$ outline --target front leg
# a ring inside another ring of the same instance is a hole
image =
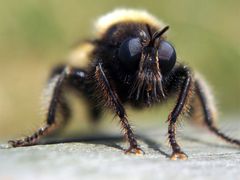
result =
[[[130,153],[132,152],[136,154],[142,154],[144,153],[140,147],[139,146],[135,137],[132,129],[128,121],[126,113],[124,108],[120,101],[116,92],[114,91],[109,82],[102,66],[101,63],[99,63],[96,68],[95,75],[97,82],[96,82],[101,93],[103,97],[107,107],[115,111],[115,112],[118,116],[120,118],[120,122],[122,127],[124,131],[124,134],[130,145],[130,147],[124,152],[126,153]]]
[[[172,148],[173,152],[170,158],[172,160],[180,159],[184,160],[187,159],[187,155],[182,151],[176,139],[176,123],[178,118],[180,114],[184,112],[187,108],[190,97],[192,93],[192,86],[193,88],[192,78],[190,74],[190,71],[185,67],[178,67],[175,72],[174,79],[175,82],[176,80],[176,84],[180,85],[180,90],[176,104],[174,108],[168,117],[169,126],[168,127],[168,134],[169,142]]]

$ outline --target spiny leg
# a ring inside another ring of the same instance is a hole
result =
[[[64,93],[62,89],[62,91],[60,97],[58,99],[58,104],[59,108],[58,112],[59,111],[61,115],[63,120],[63,124],[61,124],[61,127],[67,126],[66,125],[71,117],[72,114],[71,109],[69,103],[66,98]],[[50,85],[52,81],[59,76],[63,72],[66,67],[66,65],[61,64],[52,69],[52,74],[51,72],[48,82]],[[71,78],[67,78],[70,79],[71,81]],[[47,111],[49,110],[47,109],[46,109]]]
[[[26,146],[32,145],[36,144],[40,137],[45,136],[51,132],[55,129],[54,124],[55,126],[55,115],[57,106],[57,102],[59,98],[60,92],[60,88],[61,90],[62,86],[65,76],[65,72],[58,76],[60,77],[56,77],[56,82],[54,83],[54,87],[53,91],[52,98],[50,101],[49,108],[47,115],[47,117],[46,124],[42,127],[40,128],[34,133],[30,136],[27,136],[26,138],[18,140],[10,140],[9,142],[13,147]]]
[[[58,107],[60,107],[60,111],[64,119],[65,118],[69,118],[70,116],[70,110],[68,106],[64,100],[62,95],[62,91],[68,81],[70,81],[73,77],[78,78],[81,80],[79,81],[84,81],[85,77],[85,72],[79,70],[77,71],[68,67],[66,67],[60,74],[56,79],[56,83],[54,85],[52,94],[47,114],[46,124],[42,127],[40,128],[34,133],[32,135],[20,140],[10,140],[9,142],[13,147],[26,146],[37,144],[37,143],[41,137],[45,136],[52,132],[56,129],[55,124],[56,121],[55,118]]]
[[[130,145],[130,147],[124,152],[126,153],[130,153],[132,152],[136,154],[144,154],[143,150],[140,148],[138,144],[132,129],[128,121],[126,113],[124,108],[119,99],[117,94],[116,93],[112,88],[107,78],[101,63],[100,62],[96,68],[95,76],[102,94],[103,94],[104,97],[106,102],[106,105],[110,108],[114,110],[120,119],[120,122],[122,127],[124,131],[124,134]]]
[[[211,106],[213,106],[210,101],[208,95],[212,95],[207,93],[209,90],[205,88],[208,88],[206,84],[200,78],[196,78],[195,82],[196,96],[198,96],[200,100],[202,107],[202,108],[204,115],[204,121],[207,126],[211,132],[212,132],[227,142],[240,146],[240,140],[238,140],[228,136],[219,130],[216,126],[214,122],[214,114]]]
[[[178,96],[177,102],[172,112],[169,114],[168,119],[169,124],[168,129],[168,134],[169,142],[172,148],[173,152],[170,158],[171,159],[173,160],[180,159],[184,160],[187,159],[187,155],[182,151],[179,145],[176,140],[176,123],[178,118],[181,113],[183,113],[186,108],[186,107],[188,104],[188,99],[190,98],[192,87],[192,79],[189,70],[185,67],[180,67],[176,70],[175,74],[176,73],[179,75],[175,77],[178,78],[179,78],[178,81],[179,83],[183,78],[183,80],[181,83],[180,92]]]
[[[52,96],[58,80],[60,76],[64,71],[64,70],[66,67],[66,65],[60,64],[53,68],[47,82],[47,86],[44,91],[43,96],[43,104],[44,112],[48,112],[49,111],[51,99],[54,96]],[[65,91],[65,89],[64,90],[62,89],[58,99],[58,111],[61,115],[63,120],[63,122],[61,125],[61,127],[65,126],[68,122],[71,117],[72,114],[71,109],[63,91]],[[64,86],[65,87],[65,83]]]

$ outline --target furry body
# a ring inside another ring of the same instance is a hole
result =
[[[124,134],[130,145],[126,152],[132,152],[138,154],[143,152],[138,144],[137,140],[129,123],[124,105],[129,104],[134,107],[140,108],[149,107],[155,104],[160,104],[169,99],[176,97],[176,103],[168,117],[168,139],[173,151],[170,159],[186,159],[187,155],[182,150],[176,140],[176,123],[180,115],[192,111],[191,116],[196,118],[199,111],[204,115],[202,120],[211,131],[225,140],[239,146],[240,141],[227,136],[218,130],[214,123],[216,113],[213,100],[210,95],[210,91],[208,87],[200,77],[194,74],[190,68],[182,64],[176,60],[176,53],[174,48],[167,40],[166,32],[169,27],[164,25],[161,21],[144,11],[138,10],[130,10],[123,9],[116,10],[100,18],[95,24],[96,37],[91,40],[86,41],[77,46],[69,56],[68,64],[56,67],[50,77],[48,93],[51,96],[45,104],[47,111],[46,125],[38,130],[33,135],[21,140],[12,141],[10,142],[14,147],[19,146],[24,146],[36,144],[41,137],[46,135],[53,130],[54,125],[56,121],[56,112],[60,112],[66,122],[70,117],[71,110],[65,97],[67,87],[83,94],[88,101],[93,120],[98,120],[104,108],[111,109],[119,118]]]

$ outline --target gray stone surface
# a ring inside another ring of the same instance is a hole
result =
[[[185,152],[189,155],[188,161],[170,161],[167,157],[171,152],[166,142],[166,129],[142,130],[139,137],[141,146],[146,153],[145,156],[125,155],[121,148],[126,148],[127,146],[122,140],[119,135],[107,135],[109,136],[98,135],[78,138],[78,136],[71,138],[48,140],[47,142],[56,144],[39,145],[30,147],[16,148],[10,148],[5,144],[1,144],[0,149],[0,179],[12,180],[13,179],[105,179],[159,179],[166,180],[171,179],[184,180],[191,179],[204,180],[208,179],[217,180],[240,180],[240,148],[238,148],[223,142],[207,131],[191,127],[183,127],[178,136]],[[240,127],[240,122],[236,123],[233,125],[235,130],[226,131],[232,135],[240,137],[237,126]]]

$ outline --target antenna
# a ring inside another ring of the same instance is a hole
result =
[[[150,42],[149,42],[148,46],[154,46],[156,39],[157,39],[167,31],[170,27],[169,26],[165,26],[163,29],[156,32],[155,32],[151,38]]]

